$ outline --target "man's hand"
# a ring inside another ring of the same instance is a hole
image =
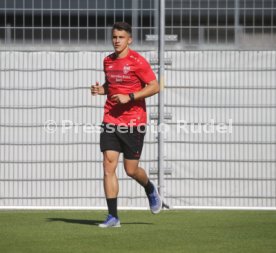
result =
[[[93,96],[98,95],[103,95],[105,94],[105,90],[104,87],[99,85],[99,81],[98,83],[97,81],[95,85],[91,85],[91,93]]]
[[[120,94],[116,94],[112,96],[111,99],[112,101],[120,104],[125,104],[129,102],[130,102],[130,98],[129,95]]]

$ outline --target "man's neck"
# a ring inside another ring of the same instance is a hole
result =
[[[130,49],[128,47],[126,48],[121,52],[120,53],[116,53],[117,58],[123,58],[127,56],[129,52]]]

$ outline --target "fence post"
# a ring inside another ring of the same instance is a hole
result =
[[[138,41],[138,29],[137,31],[138,27],[138,10],[139,4],[138,6],[138,1],[134,0],[132,0],[132,29],[133,27],[132,32],[132,37],[135,43]]]
[[[240,31],[239,24],[239,14],[240,16],[239,9],[239,1],[237,0],[235,0],[235,19],[234,17],[235,21],[235,45],[237,46],[239,42],[239,35]]]
[[[163,201],[164,197],[164,172],[163,174],[164,166],[164,134],[161,130],[160,126],[163,125],[164,121],[164,57],[165,35],[165,0],[160,0],[159,3],[159,25],[158,44],[158,48],[159,68],[158,77],[159,81],[160,89],[158,100],[159,104],[158,105],[158,130],[159,128],[158,135],[158,179],[159,193]]]

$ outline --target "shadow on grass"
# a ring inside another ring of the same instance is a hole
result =
[[[98,226],[99,224],[103,222],[103,220],[87,220],[75,219],[57,218],[48,218],[47,221],[50,222],[61,222],[77,224],[86,225]],[[153,223],[139,222],[121,222],[121,225],[153,225]]]

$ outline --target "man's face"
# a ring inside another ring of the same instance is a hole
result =
[[[132,39],[129,33],[125,31],[124,30],[120,31],[116,29],[114,29],[112,33],[112,41],[115,52],[118,54],[124,51],[132,41]]]

